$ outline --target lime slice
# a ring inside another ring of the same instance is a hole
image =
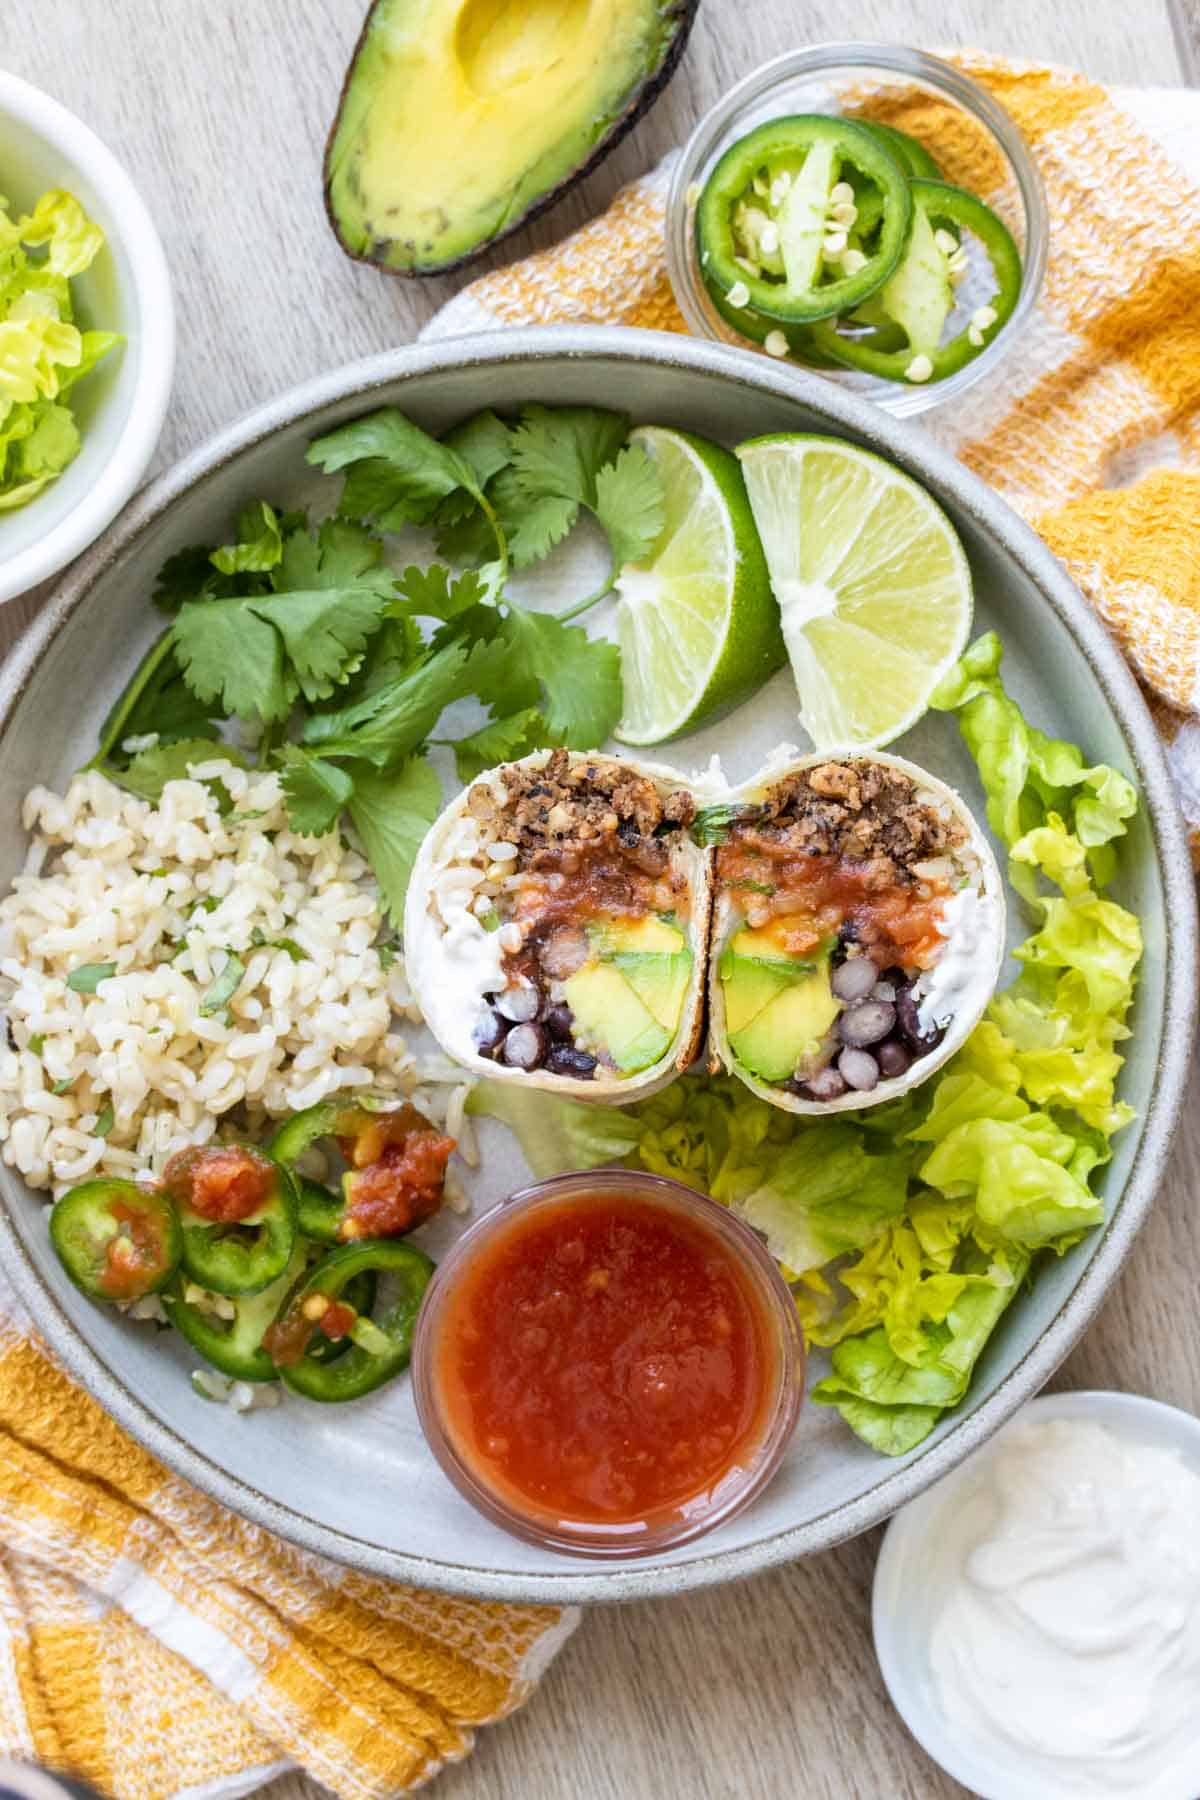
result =
[[[776,606],[737,459],[733,454],[698,437],[660,427],[642,426],[630,435],[657,464],[665,489],[665,521],[658,540],[644,562],[624,566],[615,584],[618,596],[616,631],[622,655],[625,712],[614,734],[626,744],[644,746],[671,739],[736,706],[758,688],[787,659]]]
[[[963,652],[970,630],[973,608],[970,570],[959,537],[929,493],[886,460],[840,440],[801,434],[783,434],[750,440],[737,451],[766,558],[799,695],[801,721],[818,749],[879,747],[900,735],[926,711],[932,692]]]

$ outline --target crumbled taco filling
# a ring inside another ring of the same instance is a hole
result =
[[[676,1035],[693,967],[687,932],[691,899],[687,872],[677,854],[696,809],[687,790],[662,791],[654,781],[609,758],[576,761],[559,749],[539,769],[515,765],[503,772],[504,799],[489,784],[477,783],[468,796],[468,812],[489,834],[493,893],[485,923],[502,932],[504,988],[490,994],[475,1036],[480,1054],[511,1067],[591,1080],[599,1067],[625,1077],[660,1060]]]
[[[734,809],[716,854],[719,889],[735,901],[741,917],[722,954],[720,971],[730,1045],[737,1060],[760,1078],[811,1099],[830,1101],[902,1076],[944,1037],[944,1028],[920,1019],[920,983],[945,950],[945,905],[966,877],[967,829],[951,807],[900,770],[864,759],[832,759],[781,779],[756,805]]]

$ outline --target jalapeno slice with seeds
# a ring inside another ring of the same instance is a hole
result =
[[[163,1186],[178,1205],[182,1227],[184,1269],[197,1284],[221,1295],[236,1296],[257,1294],[281,1277],[290,1262],[296,1237],[296,1201],[293,1177],[288,1170],[255,1148],[243,1145],[213,1145],[184,1150],[170,1159],[163,1173]]]
[[[350,1096],[325,1102],[294,1116],[282,1126],[271,1144],[271,1155],[290,1167],[322,1138],[333,1138],[348,1167],[341,1179],[341,1200],[319,1184],[302,1179],[300,1190],[300,1230],[317,1241],[333,1243],[403,1235],[434,1215],[442,1203],[446,1164],[456,1141],[440,1133],[418,1109],[391,1096],[385,1100],[373,1096]]]
[[[695,214],[696,251],[701,274],[718,311],[739,330],[753,314],[784,325],[824,319],[855,306],[879,288],[899,262],[907,239],[913,206],[905,170],[882,141],[862,124],[824,115],[795,115],[766,122],[735,143],[719,160],[705,184]],[[853,273],[845,271],[841,262],[860,211],[876,193],[880,202],[878,221]],[[834,191],[841,182],[853,199],[835,199]],[[746,295],[741,306],[729,298]]]
[[[186,1298],[187,1282],[179,1275],[162,1294],[162,1304],[172,1324],[200,1355],[220,1372],[233,1379],[261,1383],[279,1380],[279,1371],[262,1343],[293,1287],[310,1265],[309,1247],[297,1243],[287,1268],[277,1280],[259,1293],[229,1299],[234,1311],[232,1319],[222,1318]],[[369,1314],[375,1302],[376,1284],[374,1275],[367,1270],[347,1283],[345,1298],[357,1311]],[[338,1343],[327,1338],[310,1346],[309,1354],[318,1361],[332,1361],[350,1349],[349,1339]]]
[[[113,1302],[133,1301],[162,1289],[178,1267],[182,1252],[181,1225],[171,1198],[159,1190],[116,1179],[95,1179],[76,1186],[54,1203],[49,1226],[52,1243],[71,1281],[90,1299]]]
[[[259,1293],[230,1299],[235,1311],[232,1319],[222,1319],[185,1298],[187,1282],[179,1276],[162,1295],[162,1304],[170,1321],[193,1348],[218,1371],[234,1379],[252,1382],[270,1382],[278,1379],[278,1371],[262,1342],[294,1283],[301,1277],[308,1262],[304,1247],[297,1245],[283,1274]]]
[[[940,182],[918,179],[911,182],[913,201],[921,223],[913,225],[908,264],[897,271],[893,281],[907,292],[906,344],[897,349],[873,332],[861,336],[846,335],[833,320],[816,322],[810,332],[817,349],[845,366],[888,379],[915,382],[943,379],[969,363],[989,344],[1011,316],[1020,294],[1022,275],[1020,254],[1006,226],[986,204],[965,190]],[[980,244],[990,264],[997,290],[987,304],[991,317],[984,327],[972,322],[943,345],[931,337],[914,343],[910,323],[922,312],[921,295],[933,307],[928,330],[940,310],[939,334],[951,307],[942,299],[934,293],[942,275],[931,267],[931,244],[944,260],[945,252],[936,249],[936,234],[941,228],[968,234]],[[886,314],[889,295],[885,289],[877,298]]]
[[[367,1240],[331,1251],[301,1283],[266,1336],[265,1344],[287,1387],[311,1400],[329,1404],[364,1397],[400,1373],[408,1366],[417,1315],[434,1269],[432,1261],[413,1245],[389,1240]],[[351,1283],[365,1273],[375,1274],[383,1291],[381,1303],[362,1311],[350,1303]],[[312,1354],[315,1339],[336,1343],[349,1342],[347,1353],[330,1362]]]

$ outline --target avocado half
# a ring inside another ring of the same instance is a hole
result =
[[[700,0],[374,0],[349,65],[324,159],[325,208],[345,252],[388,272],[414,276],[439,274],[463,266],[547,208],[605,157],[653,103],[676,69]]]

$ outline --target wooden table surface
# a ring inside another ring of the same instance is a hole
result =
[[[357,0],[3,0],[0,61],[77,110],[125,160],[158,221],[175,277],[180,329],[176,388],[156,469],[256,403],[321,370],[409,340],[458,283],[389,281],[344,259],[325,226],[317,187],[320,148],[361,14]],[[591,1612],[523,1714],[483,1735],[474,1757],[438,1778],[438,1800],[776,1800],[935,1800],[961,1793],[915,1746],[889,1707],[870,1647],[869,1597],[876,1533],[827,1554],[734,1586],[685,1598]],[[621,181],[651,165],[733,81],[765,58],[806,43],[852,35],[938,46],[961,44],[1080,66],[1093,78],[1130,84],[1179,84],[1197,67],[1187,56],[1200,13],[1197,0],[1002,0],[860,0],[852,18],[818,0],[705,0],[683,66],[665,97],[605,166],[495,260],[550,242],[604,205]],[[1200,1410],[1200,1339],[1191,1328],[1200,1245],[1200,1087],[1197,1083],[1162,1199],[1099,1318],[1060,1374],[1062,1385],[1125,1387]],[[1,653],[38,605],[37,595],[11,604],[0,618]],[[301,1787],[289,1779],[272,1800]]]

